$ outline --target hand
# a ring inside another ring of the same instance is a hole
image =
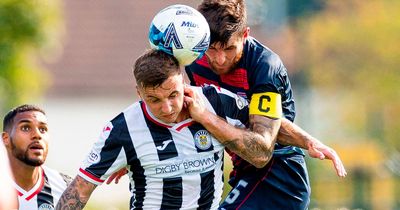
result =
[[[185,96],[184,97],[184,107],[188,109],[189,112],[192,119],[198,122],[202,122],[200,121],[205,118],[206,110],[204,102],[202,98],[189,86],[187,86],[186,88],[185,86],[184,92]]]
[[[126,168],[123,168],[118,171],[114,173],[107,179],[106,184],[110,184],[115,178],[115,184],[118,184],[119,181],[121,177],[122,177],[129,172],[127,170]]]
[[[331,148],[318,141],[310,141],[308,144],[308,153],[310,157],[315,158],[319,158],[320,160],[327,159],[331,160],[332,161],[335,168],[336,172],[339,177],[344,177],[348,174],[347,173],[343,164],[340,158],[336,152]]]

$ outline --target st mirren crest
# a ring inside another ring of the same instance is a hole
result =
[[[54,210],[54,208],[51,204],[45,203],[41,204],[38,208],[38,210]]]
[[[194,138],[196,147],[202,150],[206,150],[206,149],[210,148],[211,144],[211,135],[207,132],[209,131],[204,130],[200,130],[195,133]]]

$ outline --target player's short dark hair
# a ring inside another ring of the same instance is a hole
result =
[[[219,43],[223,46],[225,46],[233,34],[237,34],[242,35],[247,27],[247,17],[245,4],[244,0],[203,0],[201,4],[198,7],[198,11],[203,14],[207,21],[210,27],[211,36],[210,39],[210,44]]]
[[[3,131],[10,131],[11,128],[14,122],[13,122],[16,115],[19,113],[30,111],[35,111],[43,113],[45,115],[46,115],[44,111],[40,108],[34,105],[26,104],[22,105],[21,105],[12,109],[7,113],[3,119]]]
[[[178,60],[173,56],[160,50],[151,49],[147,51],[142,55],[138,57],[134,65],[133,73],[136,80],[137,85],[142,88],[153,87],[158,87],[171,76],[177,75],[182,73],[179,64]]]

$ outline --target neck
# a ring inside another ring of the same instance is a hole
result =
[[[190,118],[190,116],[189,112],[186,108],[182,108],[181,112],[180,113],[175,122],[176,123],[182,122],[183,121],[189,118]]]
[[[40,176],[42,172],[42,170],[40,166],[30,166],[15,158],[12,158],[12,161],[10,158],[10,164],[11,168],[14,178],[16,184],[20,187],[26,191],[28,191],[33,188],[39,179]]]

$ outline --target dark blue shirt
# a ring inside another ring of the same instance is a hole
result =
[[[246,39],[242,57],[238,63],[236,68],[227,74],[223,75],[218,75],[211,71],[205,55],[203,57],[185,68],[187,74],[191,82],[191,85],[202,86],[213,84],[229,90],[251,101],[252,94],[257,93],[269,92],[280,93],[282,100],[282,109],[284,117],[292,122],[295,117],[295,107],[293,94],[287,71],[278,55],[252,37]],[[291,146],[284,146],[276,143],[275,147],[274,156],[291,154],[296,153],[304,155],[301,149]],[[247,163],[240,158],[233,154],[234,168],[248,168]]]

